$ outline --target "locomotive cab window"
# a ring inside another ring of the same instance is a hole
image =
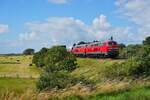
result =
[[[116,45],[118,44],[115,42],[108,42],[108,44],[109,46]]]

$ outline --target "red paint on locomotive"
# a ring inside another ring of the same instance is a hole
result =
[[[106,57],[112,57],[110,58],[118,56],[119,52],[119,47],[116,41],[110,40],[107,41],[103,42],[104,43],[98,42],[94,42],[82,44],[73,46],[71,52],[76,55],[79,56],[88,57],[92,56],[97,57],[105,56]]]

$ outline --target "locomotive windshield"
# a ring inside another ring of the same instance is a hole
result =
[[[117,43],[113,41],[109,42],[108,43],[109,46],[116,45],[117,45]]]

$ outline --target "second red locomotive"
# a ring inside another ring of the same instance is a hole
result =
[[[111,40],[108,40],[104,42],[95,41],[93,42],[87,43],[83,43],[75,45],[72,47],[71,52],[77,56],[84,57],[99,57],[97,58],[102,57],[107,57],[114,58],[118,56],[119,52],[119,47],[116,41],[113,41],[113,39],[109,39]]]

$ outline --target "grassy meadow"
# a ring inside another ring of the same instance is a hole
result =
[[[134,89],[130,91],[116,92],[102,94],[98,94],[86,97],[82,98],[84,97],[76,96],[72,96],[64,98],[64,100],[150,100],[150,89],[148,87],[144,87],[142,88]],[[53,98],[56,100],[57,100],[57,98]]]
[[[36,90],[36,82],[41,72],[41,70],[35,66],[32,62],[32,56],[0,56],[0,99],[11,100],[37,100],[35,99],[42,100],[52,99],[57,100],[57,96],[59,99],[70,100],[123,100],[150,100],[150,80],[148,79],[135,80],[135,81],[131,80],[131,81],[126,80],[120,81],[116,81],[112,80],[112,81],[101,82],[100,79],[99,72],[100,74],[103,67],[112,65],[116,62],[122,62],[125,60],[121,60],[115,59],[117,60],[107,59],[102,59],[82,58],[78,58],[77,61],[79,67],[71,73],[74,76],[79,77],[83,76],[87,79],[93,81],[96,85],[92,88],[87,87],[89,86],[84,86],[80,84],[78,84],[72,87],[61,90],[57,90],[45,92],[38,93]]]
[[[28,91],[26,90],[31,90],[35,91],[36,89],[35,85],[36,81],[35,79],[20,78],[0,78],[0,93],[6,92],[9,91],[15,91],[17,93],[22,93]]]
[[[110,66],[115,63],[118,62],[122,62],[125,60],[119,60],[105,59],[96,59],[92,58],[94,59],[90,58],[78,58],[78,61],[77,61],[79,68],[77,68],[74,72],[73,70],[72,75],[76,76],[78,77],[83,76],[90,80],[97,82],[100,80],[99,73],[101,72],[102,68],[107,67],[105,66]]]
[[[0,77],[14,77],[19,78],[17,77],[26,78],[37,78],[39,77],[40,69],[36,68],[36,66],[32,65],[33,66],[29,65],[32,64],[32,56],[0,56]]]

